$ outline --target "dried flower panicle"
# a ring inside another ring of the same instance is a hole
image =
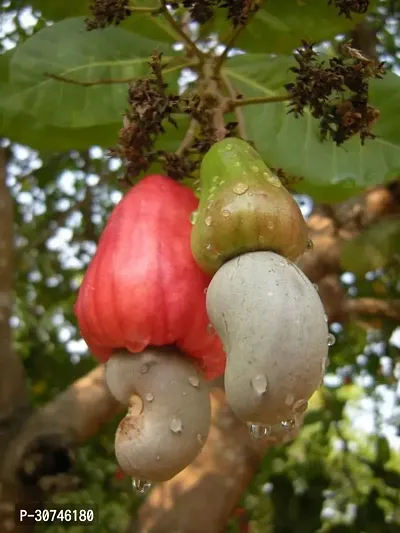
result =
[[[166,93],[167,85],[163,80],[162,71],[163,67],[161,63],[162,54],[155,53],[149,64],[153,74],[147,78],[140,79],[130,84],[128,95],[130,108],[124,117],[124,125],[119,135],[118,147],[110,152],[114,155],[120,156],[126,162],[126,177],[131,179],[147,169],[151,163],[157,160],[157,153],[154,149],[154,144],[159,134],[164,132],[163,121],[166,120],[176,126],[172,114],[179,112],[181,103],[179,96]]]
[[[285,86],[291,96],[290,111],[297,117],[303,115],[305,106],[309,106],[312,116],[320,120],[320,130],[322,138],[330,138],[340,145],[353,136],[359,134],[362,142],[366,139],[375,137],[371,132],[371,127],[379,116],[379,111],[368,103],[369,78],[382,78],[385,72],[383,63],[379,63],[365,57],[357,50],[351,48],[349,44],[344,44],[342,48],[342,56],[333,58],[327,62],[319,60],[312,43],[302,41],[303,48],[296,50],[295,56],[298,66],[290,68],[296,75],[296,81]]]
[[[328,0],[328,5],[334,4],[338,11],[339,16],[343,14],[346,18],[351,19],[352,17],[352,13],[357,14],[362,14],[366,13],[369,7],[370,0]]]
[[[129,5],[129,0],[92,0],[90,7],[92,17],[85,20],[87,30],[102,29],[112,25],[118,25],[132,14]]]
[[[232,23],[234,27],[242,24],[246,24],[249,15],[259,9],[259,2],[252,0],[183,0],[180,2],[167,2],[172,7],[177,8],[181,5],[186,8],[189,12],[193,21],[203,24],[209,21],[213,17],[214,13],[217,8],[225,8],[227,11],[227,17]]]

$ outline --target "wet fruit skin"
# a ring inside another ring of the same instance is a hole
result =
[[[300,257],[306,248],[308,231],[306,223],[296,202],[265,164],[257,152],[247,142],[234,138],[227,138],[214,145],[204,157],[201,167],[201,179],[202,187],[198,214],[195,219],[191,237],[191,248],[196,261],[205,273],[213,275],[225,261],[247,252],[266,250],[273,251],[294,261]]]
[[[128,192],[114,209],[101,236],[96,253],[90,264],[82,282],[74,309],[82,336],[95,356],[103,363],[116,351],[125,348],[135,355],[149,346],[174,345],[195,361],[209,380],[222,375],[225,365],[225,355],[219,339],[207,331],[208,319],[205,306],[205,291],[211,278],[203,273],[194,260],[190,247],[190,235],[191,231],[190,214],[197,208],[198,202],[192,190],[163,175],[151,175],[144,178]]]
[[[227,361],[224,381],[227,401],[236,416],[243,421],[270,425],[288,422],[306,408],[307,401],[319,386],[324,375],[328,352],[328,328],[322,303],[313,285],[298,267],[283,257],[271,252],[255,252],[242,255],[225,263],[214,276],[207,291],[207,311],[211,322],[223,342],[227,355]]]

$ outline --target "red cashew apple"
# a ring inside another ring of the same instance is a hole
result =
[[[206,305],[206,291],[211,278],[202,272],[193,258],[190,247],[191,213],[197,208],[198,202],[191,190],[165,176],[152,175],[145,178],[130,190],[116,207],[110,217],[99,242],[97,251],[84,277],[74,310],[77,317],[81,333],[94,355],[102,362],[106,362],[106,380],[112,394],[121,402],[129,406],[128,414],[121,422],[116,433],[115,448],[118,461],[124,472],[139,480],[139,486],[143,486],[144,480],[163,481],[171,478],[193,461],[205,443],[210,423],[210,403],[207,385],[203,378],[212,379],[221,375],[225,368],[225,353],[217,334],[209,332]]]
[[[222,375],[225,367],[225,355],[219,338],[208,330],[205,293],[211,278],[202,272],[192,256],[190,245],[191,226],[190,215],[198,207],[198,201],[191,190],[166,177],[159,175],[152,175],[145,178],[130,190],[112,212],[98,244],[98,249],[84,277],[74,309],[82,335],[92,352],[101,362],[105,362],[115,351],[125,348],[132,353],[140,353],[148,346],[175,345],[183,352],[197,361],[207,378],[212,379]]]

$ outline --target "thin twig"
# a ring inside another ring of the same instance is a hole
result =
[[[157,7],[143,7],[132,5],[131,6],[130,4],[129,9],[131,12],[146,13],[155,13],[159,12],[159,8]]]
[[[246,126],[245,121],[244,115],[242,110],[238,105],[234,110],[238,126],[239,134],[243,140],[247,140]],[[229,94],[230,97],[234,102],[237,96],[237,92],[231,83],[228,76],[221,72],[221,78]]]
[[[55,80],[70,84],[87,87],[98,85],[120,84],[133,82],[133,81],[137,80],[137,76],[128,78],[101,78],[101,79],[85,81],[68,78],[57,74],[45,72],[44,75],[49,78],[55,79]],[[163,70],[163,73],[169,73],[182,68],[193,66],[198,63],[192,61],[184,63]]]
[[[205,54],[199,49],[191,39],[185,32],[171,14],[168,9],[165,0],[162,0],[161,4],[162,4],[161,14],[163,15],[165,19],[175,31],[181,38],[196,57],[202,62],[204,61]]]
[[[190,122],[189,126],[185,135],[179,147],[176,152],[176,155],[181,156],[183,156],[188,148],[190,148],[195,138],[196,132],[197,132],[198,122],[194,119],[193,118]]]
[[[215,66],[215,73],[219,72],[228,55],[230,51],[233,47],[235,43],[243,31],[247,26],[252,18],[258,10],[257,8],[253,13],[249,13],[251,7],[254,1],[250,0],[247,3],[245,16],[247,16],[246,23],[238,25],[233,31],[230,36],[223,52],[217,59]],[[264,0],[259,0],[254,3],[258,5],[258,9],[261,5]]]
[[[282,102],[287,101],[291,99],[291,95],[285,94],[287,95],[265,96],[245,98],[236,99],[229,102],[229,109],[235,109],[239,107],[244,107],[244,106],[260,104]]]

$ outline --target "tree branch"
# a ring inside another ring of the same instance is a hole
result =
[[[13,350],[11,330],[9,323],[11,315],[11,311],[13,287],[13,201],[6,183],[6,177],[8,157],[8,151],[0,148],[0,272],[0,451],[3,444],[3,439],[8,440],[10,428],[9,424],[15,412],[26,407],[27,403],[27,397],[24,379],[24,371],[22,363]]]
[[[244,115],[242,110],[237,106],[234,110],[236,119],[238,124],[238,128],[239,134],[243,140],[247,139],[246,129],[246,125]],[[232,101],[233,101],[237,98],[237,94],[235,89],[231,83],[228,76],[221,72],[221,77],[222,81],[225,86]]]
[[[185,32],[177,21],[173,17],[169,11],[165,1],[161,1],[162,7],[161,12],[165,19],[175,31],[177,35],[181,38],[193,55],[197,57],[201,63],[204,61],[205,55],[196,45],[191,39]]]
[[[365,298],[347,299],[344,303],[343,307],[345,312],[350,315],[367,315],[378,316],[400,322],[400,299],[385,300],[381,299],[364,297]]]
[[[290,100],[290,95],[278,95],[274,96],[265,96],[246,98],[241,98],[234,100],[229,101],[227,104],[228,109],[231,110],[241,107],[252,105],[281,102]]]

